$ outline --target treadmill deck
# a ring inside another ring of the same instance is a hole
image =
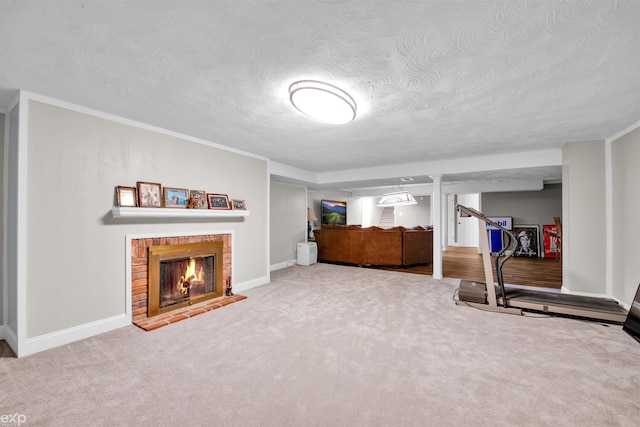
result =
[[[545,312],[555,313],[588,318],[592,318],[609,321],[617,323],[623,323],[627,316],[628,312],[614,300],[610,299],[584,296],[552,292],[548,292],[526,289],[505,287],[505,293],[508,306]],[[501,303],[502,296],[500,289],[496,286],[496,295]]]

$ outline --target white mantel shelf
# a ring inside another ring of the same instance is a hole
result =
[[[112,207],[112,214],[114,218],[236,218],[245,217],[250,215],[250,211],[244,210],[220,210],[198,209],[161,208],[147,208],[125,207]]]

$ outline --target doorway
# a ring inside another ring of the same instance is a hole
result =
[[[479,233],[478,222],[475,218],[467,217],[461,217],[455,206],[460,204],[480,211],[480,193],[474,193],[472,194],[454,194],[448,195],[448,207],[449,217],[447,222],[448,226],[449,244],[451,246],[472,247],[479,248]]]

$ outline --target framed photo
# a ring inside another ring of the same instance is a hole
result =
[[[514,225],[513,230],[513,234],[515,235],[517,244],[514,252],[514,256],[523,257],[540,257],[540,250],[539,227],[538,225]]]
[[[246,207],[245,200],[233,199],[231,201],[232,209],[235,210],[246,210]]]
[[[229,210],[231,208],[228,196],[223,194],[207,194],[208,208],[210,209],[225,210]]]
[[[137,182],[137,186],[138,204],[139,207],[162,207],[162,199],[161,184],[157,183],[143,182]]]
[[[186,208],[189,197],[189,190],[187,189],[164,187],[164,207],[171,208]]]
[[[346,220],[347,218],[346,214],[347,210],[347,203],[343,201],[324,200],[324,198],[321,202],[321,225],[345,225],[347,224]]]
[[[208,209],[208,204],[206,195],[205,191],[197,190],[192,190],[191,189],[190,194],[191,199],[197,199],[198,203],[197,208],[200,209]]]
[[[137,196],[136,187],[117,186],[117,200],[118,206],[123,207],[137,207]]]

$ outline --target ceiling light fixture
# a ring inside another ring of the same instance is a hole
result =
[[[378,207],[392,207],[397,206],[417,204],[417,202],[412,195],[405,191],[399,191],[397,192],[387,193],[383,195],[383,196],[377,204]]]
[[[357,107],[355,102],[349,94],[337,87],[327,83],[311,80],[302,80],[291,84],[289,88],[290,100],[294,107],[309,117],[331,124],[345,124],[355,119]]]

